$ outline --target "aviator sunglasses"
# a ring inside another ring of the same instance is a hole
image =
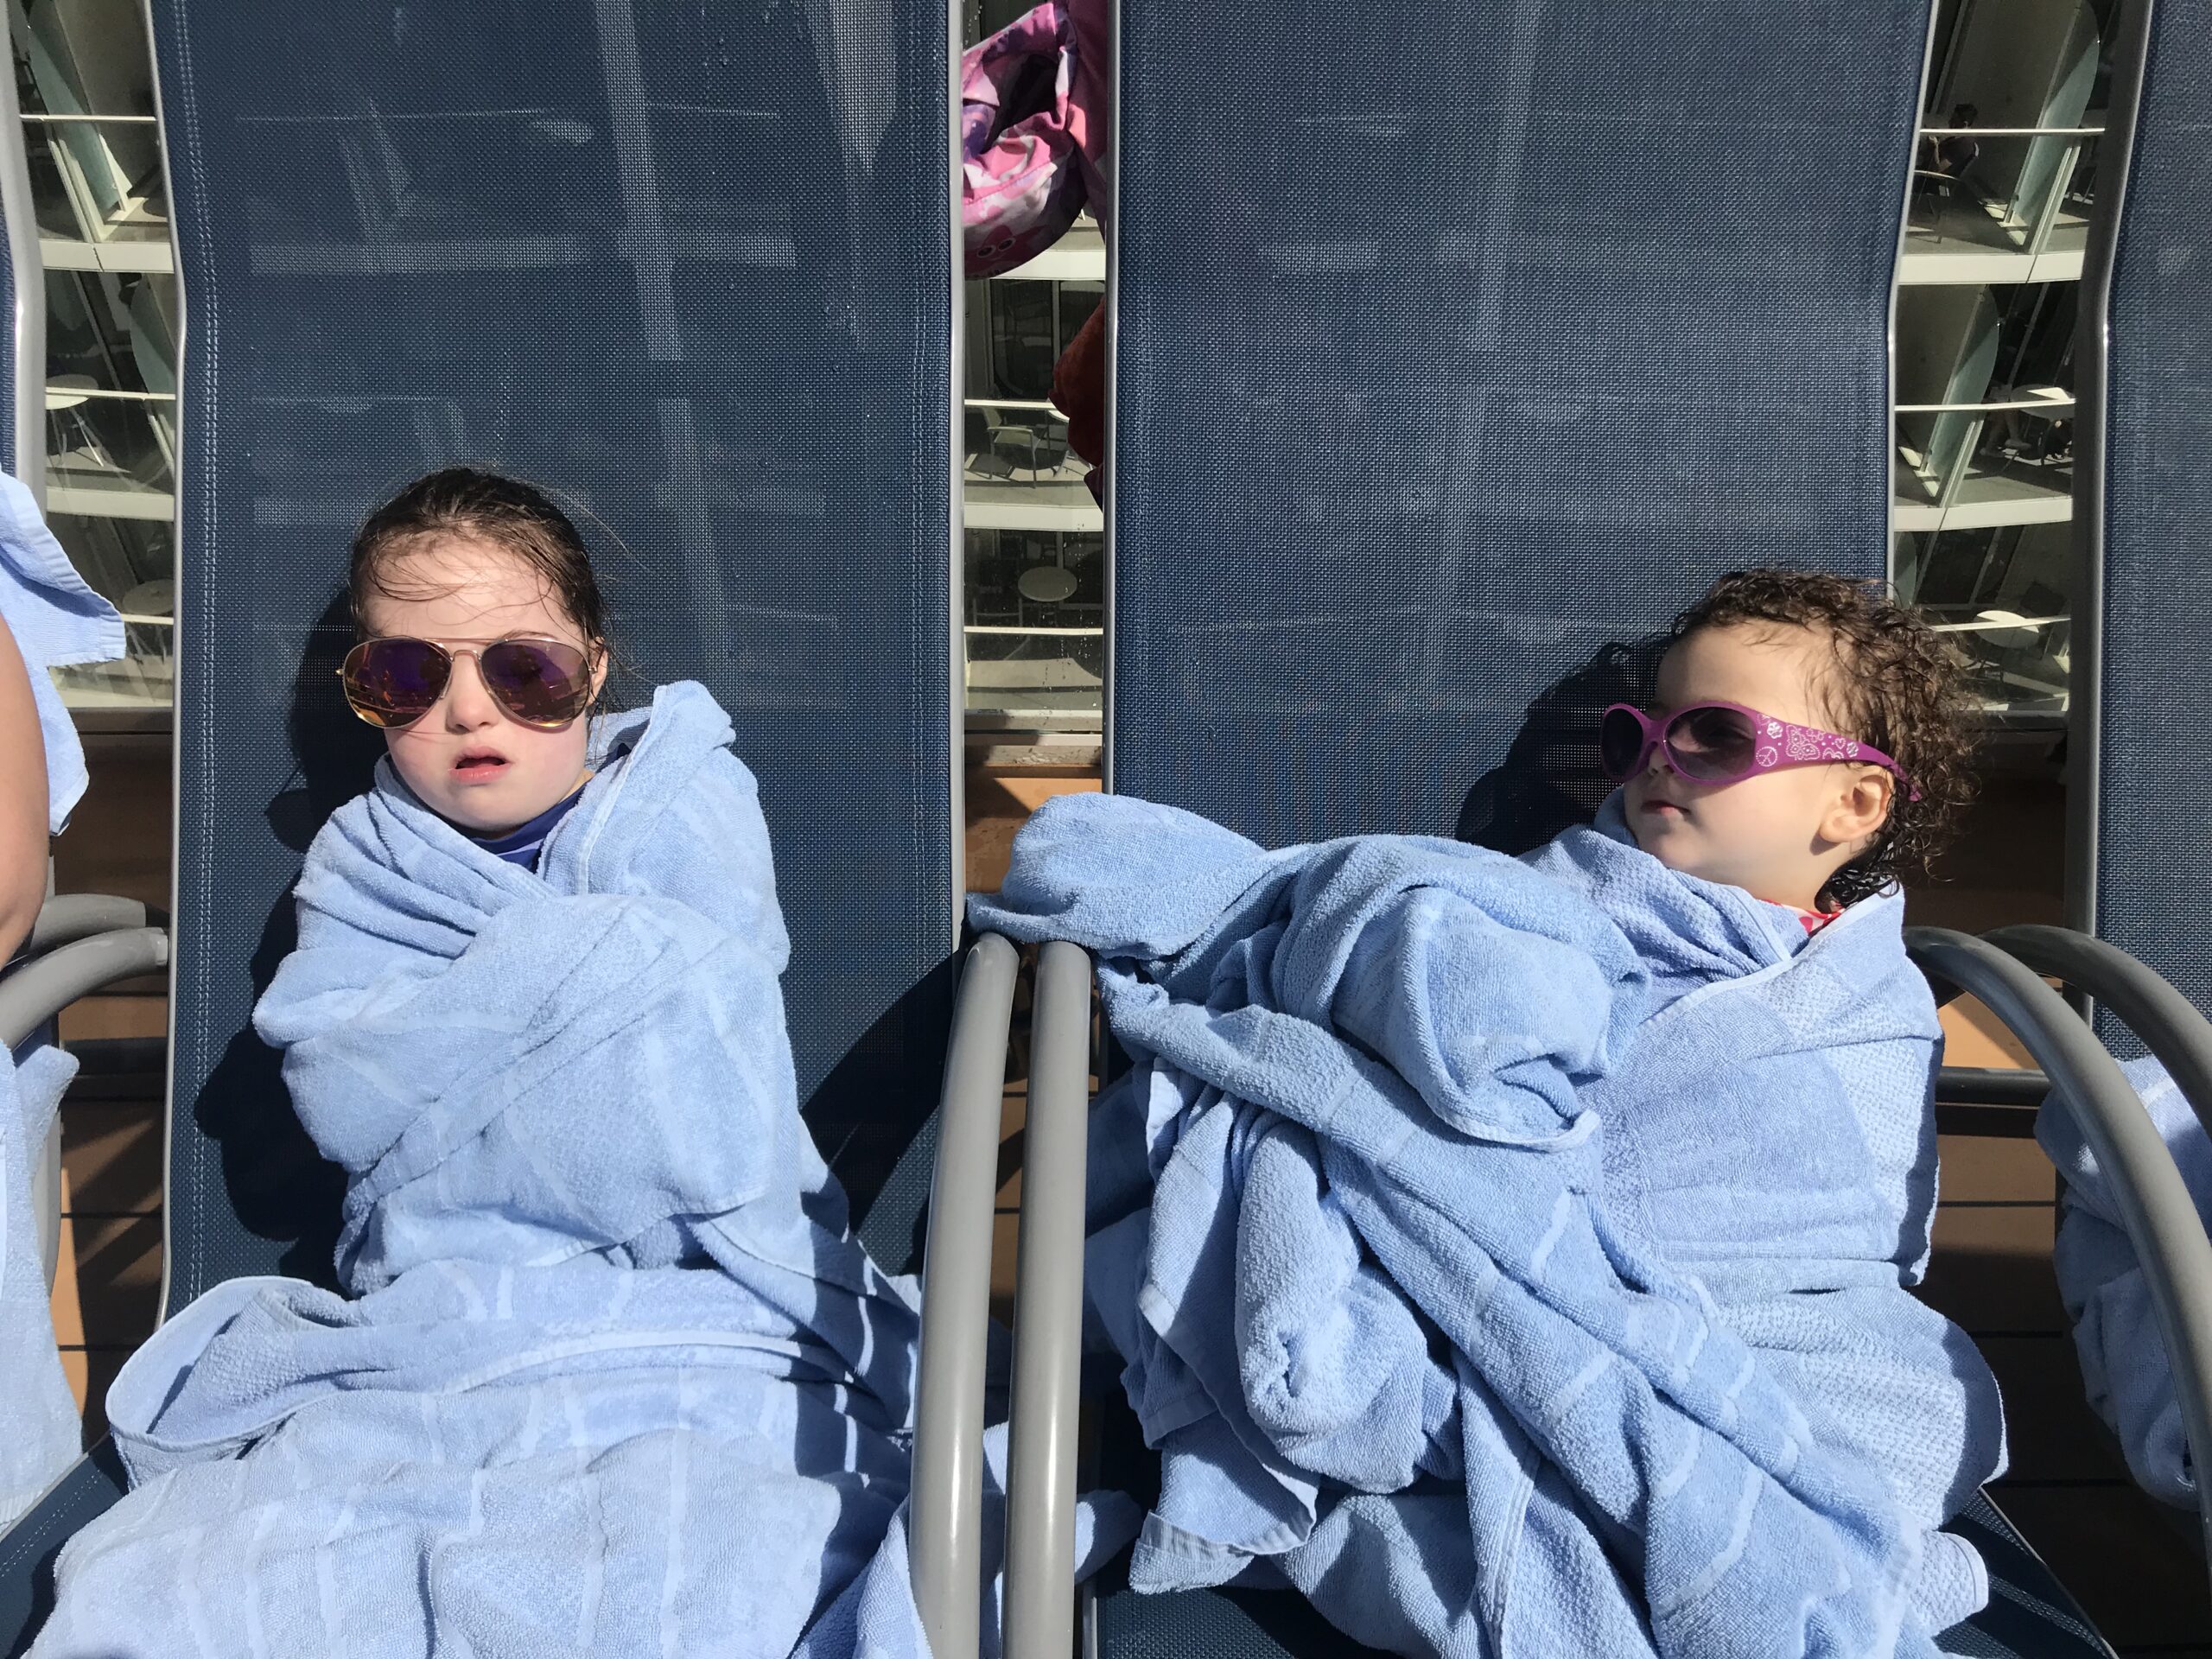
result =
[[[1739,704],[1716,701],[1693,704],[1656,720],[1631,704],[1615,703],[1604,711],[1599,729],[1600,756],[1605,772],[1616,782],[1626,781],[1643,769],[1656,747],[1676,775],[1698,785],[1724,785],[1783,767],[1840,762],[1876,765],[1891,772],[1912,800],[1921,794],[1894,759],[1856,740],[1781,720]]]
[[[447,690],[456,657],[473,658],[486,688],[507,715],[519,724],[542,730],[555,730],[575,720],[589,704],[594,689],[585,652],[561,641],[531,639],[505,639],[473,649],[452,650],[428,639],[390,635],[362,641],[349,652],[339,672],[348,704],[363,721],[384,729],[406,728],[428,714]]]

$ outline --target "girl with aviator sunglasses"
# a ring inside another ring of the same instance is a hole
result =
[[[426,805],[502,860],[532,868],[545,838],[575,804],[588,779],[587,714],[603,686],[608,665],[601,601],[583,544],[565,514],[531,486],[467,469],[453,469],[417,480],[370,517],[354,541],[349,588],[361,639],[340,670],[345,696],[357,716],[385,732],[391,763],[401,780]]]
[[[127,1649],[117,1618],[169,1627],[205,1605],[210,1629],[239,1630],[264,1587],[255,1573],[168,1573],[187,1536],[211,1559],[249,1561],[264,1531],[315,1536],[334,1562],[324,1611],[332,1628],[378,1632],[384,1650],[442,1651],[459,1632],[512,1625],[511,1583],[582,1586],[598,1650],[727,1649],[733,1630],[759,1655],[791,1654],[883,1549],[901,1548],[919,1315],[913,1283],[885,1275],[842,1225],[849,1206],[803,1122],[779,980],[791,956],[757,780],[733,751],[733,722],[703,684],[658,686],[649,705],[588,719],[607,664],[597,588],[575,524],[534,488],[455,468],[418,480],[369,518],[353,548],[352,591],[362,637],[343,670],[344,695],[389,745],[369,789],[334,812],[308,848],[295,893],[298,936],[254,1008],[302,1128],[347,1179],[333,1265],[346,1296],[285,1278],[219,1285],[139,1352],[111,1396],[118,1432],[167,1448],[158,1482],[126,1497],[106,1540],[83,1537],[57,1582],[55,1622],[83,1652]],[[751,1541],[669,1596],[598,1595],[594,1586],[663,1582],[672,1551],[702,1560],[729,1538]],[[671,1444],[692,1481],[687,1503],[668,1502]],[[308,1370],[346,1386],[293,1388]],[[240,1446],[232,1421],[267,1430]]]

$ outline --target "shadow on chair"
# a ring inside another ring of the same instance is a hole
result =
[[[1457,839],[1514,855],[1535,850],[1572,825],[1588,823],[1611,789],[1599,761],[1598,728],[1604,709],[1615,702],[1641,702],[1647,697],[1667,641],[1657,637],[1639,642],[1607,644],[1534,700],[1501,763],[1476,781],[1461,807],[1455,832]]]
[[[284,1272],[335,1289],[334,1259],[344,1185],[343,1171],[322,1159],[292,1110],[280,1074],[281,1057],[248,1028],[234,1035],[192,1106],[196,1123],[221,1148],[225,1183],[241,1223],[259,1236],[292,1242],[280,1262]],[[294,781],[266,809],[276,840],[301,855],[340,805],[366,790],[385,746],[377,732],[349,715],[338,690],[337,671],[354,632],[342,589],[325,606],[310,631],[294,682],[285,728],[295,765]],[[289,889],[272,906],[249,967],[256,995],[264,991],[297,940],[294,903]]]

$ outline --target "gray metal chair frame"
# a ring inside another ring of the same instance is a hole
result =
[[[2000,929],[1984,940],[1941,929],[1910,930],[1907,938],[1923,971],[1977,997],[2020,1039],[2055,1087],[2053,1099],[2066,1103],[2109,1183],[2145,1277],[2176,1383],[2192,1459],[2201,1467],[2212,1443],[2212,1241],[2158,1133],[2115,1060],[2091,1027],[2041,976],[2048,972],[2086,990],[2095,985],[2125,998],[2137,1033],[2157,1052],[2190,1058],[2200,1068],[2212,1062],[2212,1033],[2196,1033],[2177,1014],[2201,1019],[2150,970],[2108,944],[2057,927]],[[2200,1527],[2212,1542],[2212,1494],[2200,1492]]]
[[[162,915],[139,901],[99,894],[71,894],[51,899],[42,906],[20,957],[0,979],[0,1047],[12,1051],[29,1041],[72,1002],[121,981],[165,969],[168,961],[168,937]],[[58,1113],[34,1173],[33,1204],[47,1281],[52,1286],[59,1263],[61,1128]]]

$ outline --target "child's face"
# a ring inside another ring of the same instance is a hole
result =
[[[1643,769],[1624,785],[1627,820],[1638,846],[1675,870],[1745,888],[1759,899],[1813,910],[1827,878],[1863,849],[1887,817],[1893,786],[1888,773],[1876,766],[1841,763],[1785,767],[1717,786],[1688,781],[1670,770],[1656,746]],[[1834,717],[1814,691],[1827,647],[1821,637],[1806,629],[1743,625],[1698,631],[1673,645],[1662,663],[1650,713],[1656,716],[1699,702],[1726,700],[1800,725],[1834,730]]]
[[[588,721],[582,717],[550,732],[513,721],[486,687],[474,656],[455,657],[447,688],[435,705],[412,725],[385,733],[393,765],[411,791],[441,817],[474,835],[493,836],[516,828],[563,799],[585,777]],[[383,572],[385,592],[373,595],[365,620],[372,636],[404,635],[432,641],[450,649],[476,650],[505,637],[552,639],[575,645],[594,659],[594,690],[604,682],[605,661],[597,642],[586,639],[538,572],[495,544],[465,537],[439,537],[395,556]]]

